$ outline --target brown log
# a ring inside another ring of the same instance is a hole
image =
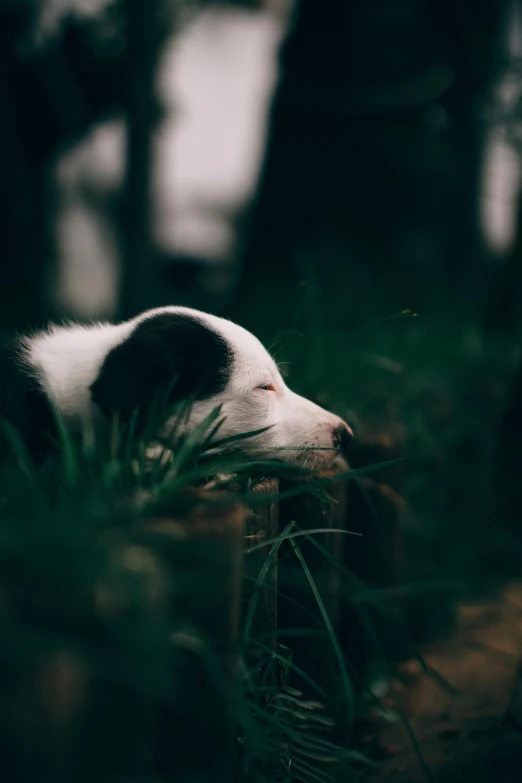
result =
[[[244,507],[231,500],[230,504],[206,504],[195,508],[187,520],[157,520],[149,526],[149,535],[169,538],[173,545],[168,561],[173,583],[169,613],[175,629],[171,637],[173,645],[173,664],[172,681],[175,697],[173,703],[161,709],[158,718],[160,726],[155,774],[177,780],[195,780],[212,783],[217,780],[231,781],[235,755],[234,710],[236,646],[240,605],[242,562],[242,543],[246,514]]]
[[[133,520],[132,511],[124,524],[116,524],[107,532],[85,536],[86,558],[92,560],[90,569],[82,565],[82,579],[47,568],[34,551],[22,570],[22,582],[5,585],[0,613],[9,610],[2,627],[2,665],[0,672],[0,780],[37,780],[41,783],[89,783],[93,780],[158,779],[209,782],[232,780],[236,744],[234,728],[236,643],[238,626],[243,529],[246,512],[238,503],[210,503],[205,497],[185,514]],[[32,585],[34,559],[36,564],[37,590]],[[80,549],[73,545],[71,559]]]
[[[252,637],[263,641],[265,645],[275,648],[277,637],[277,594],[278,578],[277,563],[278,559],[276,554],[262,584],[255,583],[251,580],[258,580],[262,569],[273,545],[268,544],[245,555],[244,561],[245,577],[243,607],[245,614],[254,595],[257,595],[256,609],[251,628]],[[267,502],[266,504],[256,505],[247,517],[245,531],[246,549],[264,541],[271,541],[276,538],[279,532],[279,508],[276,502]],[[263,479],[254,486],[253,493],[259,496],[265,495],[274,496],[278,491],[279,485],[277,479]]]

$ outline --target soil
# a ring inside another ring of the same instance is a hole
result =
[[[364,738],[364,751],[379,764],[375,770],[360,772],[359,779],[365,783],[425,783],[429,781],[446,783],[522,783],[522,582],[510,583],[495,599],[469,601],[459,606],[457,631],[452,638],[432,644],[421,651],[425,662],[445,680],[425,673],[418,662],[405,664],[401,670],[401,681],[394,685],[387,699],[388,706],[396,708],[403,717],[392,722],[393,716],[375,715],[369,722]]]

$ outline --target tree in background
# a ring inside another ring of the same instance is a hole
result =
[[[46,3],[3,1],[0,5],[0,217],[2,229],[2,262],[0,269],[1,324],[8,327],[40,323],[51,315],[49,299],[50,276],[54,252],[51,237],[53,191],[50,176],[51,164],[57,155],[80,138],[96,120],[121,110],[124,102],[127,73],[127,59],[120,7],[116,4],[98,4],[100,12],[84,17],[75,15],[75,2],[62,4],[63,17],[48,15]]]
[[[369,314],[408,307],[425,308],[431,304],[462,308],[475,307],[490,285],[491,269],[479,222],[479,187],[485,136],[484,105],[501,65],[501,31],[505,4],[496,0],[432,1],[420,4],[411,0],[347,3],[342,0],[301,0],[281,54],[281,80],[273,106],[270,138],[259,196],[252,219],[252,233],[234,313],[246,323],[263,322],[262,311],[270,301],[270,325],[285,323],[289,295],[294,299],[312,272],[339,321],[353,324]],[[281,286],[284,292],[279,310],[272,294]],[[257,300],[259,313],[251,304]]]
[[[375,311],[427,306],[431,301],[463,307],[475,303],[488,289],[492,275],[488,250],[482,239],[478,206],[485,133],[483,107],[501,65],[502,19],[507,0],[466,0],[462,3],[404,0],[361,2],[301,0],[281,53],[281,81],[273,105],[270,136],[259,195],[253,211],[248,246],[243,259],[244,276],[230,313],[247,324],[269,323],[270,335],[285,323],[289,295],[294,302],[304,283],[315,280],[328,299],[331,315],[343,323],[356,322]],[[129,124],[126,187],[115,205],[123,254],[120,314],[129,316],[146,305],[146,290],[153,273],[149,209],[150,135],[160,112],[154,97],[153,78],[162,41],[172,30],[174,0],[96,2],[92,16],[77,16],[75,0],[53,6],[29,0],[0,0],[0,98],[1,102],[0,197],[4,261],[0,275],[3,324],[37,323],[52,314],[48,294],[52,248],[53,194],[48,171],[57,154],[84,135],[93,124],[112,113],[126,113]],[[28,35],[44,23],[61,27],[37,45]],[[45,7],[70,8],[62,19],[48,18]],[[165,284],[165,297],[176,296]]]
[[[155,90],[159,59],[165,42],[196,11],[215,4],[196,0],[47,0],[0,0],[0,34],[3,45],[0,57],[0,96],[4,109],[0,130],[3,140],[0,163],[2,175],[0,217],[3,222],[4,264],[0,276],[2,323],[8,326],[37,324],[54,316],[82,316],[56,299],[55,283],[57,210],[64,197],[56,176],[57,162],[89,144],[93,130],[114,117],[123,130],[120,143],[127,138],[125,160],[117,163],[125,172],[114,188],[101,182],[98,171],[76,184],[76,196],[108,229],[115,241],[120,284],[118,315],[125,317],[154,304],[164,304],[179,298],[179,275],[172,273],[173,268],[185,270],[184,259],[165,257],[165,252],[155,245],[151,222],[152,137],[162,114]],[[84,239],[75,223],[66,240],[80,245]],[[258,0],[235,0],[234,5],[255,9]],[[81,274],[89,274],[88,257]],[[104,259],[102,247],[100,256],[110,266],[111,259]]]

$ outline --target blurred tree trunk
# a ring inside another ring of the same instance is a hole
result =
[[[270,136],[259,195],[254,211],[244,277],[237,296],[233,314],[247,323],[267,322],[266,309],[270,302],[270,327],[288,326],[288,302],[294,302],[312,266],[328,301],[327,319],[354,322],[376,310],[424,306],[437,292],[437,304],[465,306],[482,292],[488,263],[480,232],[478,201],[484,135],[479,106],[496,72],[498,38],[503,3],[496,0],[469,0],[463,3],[435,0],[422,4],[409,0],[369,3],[338,0],[302,0],[281,52],[281,79],[272,110]],[[283,287],[282,302],[273,301],[276,288]]]
[[[119,312],[123,318],[131,317],[148,306],[154,281],[153,252],[151,229],[151,185],[152,137],[156,116],[155,77],[160,53],[164,22],[164,0],[126,0],[127,34],[129,61],[129,75],[127,89],[127,137],[126,176],[122,233],[123,257]]]
[[[515,240],[507,258],[501,274],[499,283],[493,294],[491,301],[487,300],[484,321],[484,331],[486,338],[514,340],[517,336],[521,323],[521,315],[520,308],[522,300],[522,193],[519,193],[518,198]]]
[[[54,315],[51,293],[52,268],[54,261],[53,166],[61,152],[80,138],[99,118],[121,106],[121,96],[126,68],[126,52],[115,30],[120,26],[108,22],[103,13],[80,21],[65,17],[59,29],[38,44],[32,36],[38,4],[0,1],[0,223],[2,240],[0,266],[0,327],[24,328],[37,326]],[[119,2],[112,7],[117,17]]]
[[[0,204],[2,232],[2,259],[0,263],[1,328],[14,329],[25,323],[39,324],[45,316],[45,295],[46,244],[44,240],[43,213],[39,198],[42,182],[37,173],[32,178],[27,170],[22,149],[18,141],[14,119],[9,100],[4,68],[0,72]]]

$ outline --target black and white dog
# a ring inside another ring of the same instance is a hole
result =
[[[0,416],[15,425],[37,463],[46,456],[55,425],[54,407],[72,429],[78,429],[89,423],[97,430],[117,415],[122,423],[130,421],[135,412],[146,413],[158,392],[165,393],[168,406],[184,400],[191,400],[189,412],[183,424],[184,433],[189,433],[219,405],[223,419],[218,438],[268,428],[259,435],[242,443],[242,447],[279,460],[305,463],[312,468],[329,467],[352,439],[352,432],[344,420],[289,390],[269,353],[251,333],[230,321],[183,307],[164,307],[146,312],[131,320],[117,325],[108,324],[52,326],[45,331],[16,339],[2,346],[0,353]]]

